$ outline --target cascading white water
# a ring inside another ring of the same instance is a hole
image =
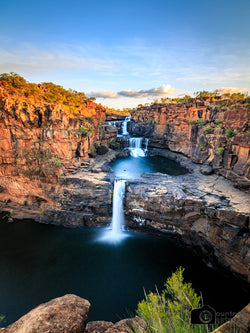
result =
[[[149,139],[147,138],[145,138],[145,145],[144,152],[146,153],[148,150],[148,145]]]
[[[131,156],[136,157],[144,157],[145,155],[145,153],[143,149],[142,148],[142,138],[130,138],[129,141],[129,147],[131,155]]]
[[[113,206],[112,221],[111,225],[113,236],[118,235],[122,232],[122,228],[124,224],[123,200],[123,199],[125,191],[125,185],[126,181],[121,179],[122,180],[118,179],[114,181],[113,198]]]
[[[122,135],[124,136],[129,134],[127,130],[127,124],[130,120],[130,117],[126,117],[124,121],[122,122],[121,131]]]

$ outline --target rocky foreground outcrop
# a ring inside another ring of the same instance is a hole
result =
[[[150,106],[141,107],[131,113],[131,118],[134,122],[129,123],[128,130],[133,136],[139,136],[150,137],[149,143],[149,147],[154,148],[168,149],[174,152],[182,153],[190,158],[193,162],[202,164],[206,162],[210,164],[212,170],[233,181],[235,186],[246,191],[250,191],[250,109],[249,98],[241,101],[219,100],[211,100],[211,98],[204,98],[202,99],[191,99],[189,102],[180,104],[154,104]]]
[[[116,323],[101,321],[91,322],[87,323],[90,304],[88,301],[75,295],[70,294],[52,300],[46,303],[40,305],[19,319],[19,320],[5,328],[0,328],[0,332],[5,333],[84,333],[147,333],[147,326],[144,320],[138,317],[122,320]]]
[[[46,303],[40,305],[28,313],[12,324],[5,328],[0,328],[0,332],[5,333],[148,333],[149,331],[146,322],[141,318],[137,316],[133,318],[123,319],[116,323],[101,321],[97,321],[87,322],[90,303],[86,300],[75,295],[70,294],[52,300]],[[231,332],[248,333],[250,328],[250,303],[228,322],[225,323],[212,333],[224,333]]]

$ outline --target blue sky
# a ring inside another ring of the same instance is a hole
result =
[[[250,0],[231,1],[227,0],[177,0],[173,1],[165,0],[145,1],[137,0],[116,1],[54,0],[0,0],[1,19],[0,24],[0,72],[17,72],[31,82],[40,82],[49,81],[99,97],[97,101],[105,105],[117,107],[131,107],[167,96],[175,97],[187,93],[191,94],[195,91],[229,87],[250,90]]]

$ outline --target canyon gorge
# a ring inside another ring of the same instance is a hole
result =
[[[125,136],[120,134],[126,117],[106,113],[104,107],[89,100],[72,113],[60,103],[48,103],[10,94],[4,86],[0,87],[0,209],[3,220],[11,222],[28,219],[47,224],[62,225],[68,227],[104,227],[110,224],[112,216],[113,186],[116,177],[110,164],[129,155],[129,137],[142,138],[141,144],[147,151],[147,156],[158,156],[176,161],[186,170],[185,174],[175,175],[145,172],[137,179],[127,179],[125,185],[124,206],[125,224],[131,229],[146,232],[162,232],[177,237],[181,242],[198,253],[206,263],[222,267],[244,282],[249,282],[250,243],[249,234],[250,199],[250,106],[249,99],[236,101],[218,98],[194,98],[184,103],[155,104],[139,107],[131,112],[131,118],[127,120]]]

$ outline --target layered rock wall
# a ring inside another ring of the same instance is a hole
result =
[[[139,108],[131,114],[131,119],[137,123],[130,123],[129,130],[132,135],[150,137],[149,147],[168,149],[175,152],[181,153],[191,158],[194,163],[210,163],[215,171],[234,182],[236,186],[249,192],[250,178],[250,107],[249,100],[236,101],[224,100],[217,100],[213,101],[210,99],[196,100],[194,99],[185,104],[156,104],[149,106]]]
[[[22,203],[26,202],[33,203],[49,202],[51,206],[58,203],[53,200],[54,193],[62,192],[61,186],[68,171],[72,170],[72,165],[97,150],[103,151],[99,145],[108,145],[116,136],[116,131],[113,127],[104,124],[106,116],[105,110],[102,106],[90,101],[85,102],[77,111],[68,109],[59,104],[48,104],[41,102],[28,103],[25,99],[6,94],[0,86],[0,132],[0,181],[1,199],[9,197]]]

